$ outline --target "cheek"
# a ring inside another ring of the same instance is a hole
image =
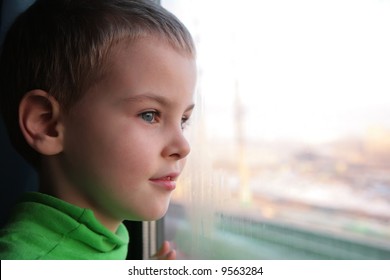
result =
[[[134,122],[125,117],[115,117],[115,114],[104,114],[100,111],[101,115],[79,116],[73,118],[69,125],[70,129],[66,135],[65,155],[75,168],[81,168],[85,171],[94,176],[111,177],[106,179],[117,177],[115,180],[123,181],[129,177],[136,177],[141,172],[148,172],[149,168],[153,165],[157,155],[158,143],[156,135],[150,135]]]
[[[107,156],[109,154],[110,142],[106,135],[104,123],[99,127],[92,121],[85,119],[80,118],[69,123],[68,128],[65,133],[64,146],[64,157],[72,170],[81,174],[84,172],[92,173],[95,168],[102,164],[103,159],[109,160],[111,158]]]
[[[153,162],[153,148],[145,148],[151,145],[142,141],[138,141],[129,135],[124,135],[120,133],[115,134],[102,134],[101,130],[100,132],[92,133],[87,134],[81,142],[82,144],[75,148],[73,153],[75,160],[84,165],[83,168],[89,170],[88,174],[92,174],[96,177],[102,177],[101,180],[108,180],[123,183],[128,180],[134,179],[148,171]]]

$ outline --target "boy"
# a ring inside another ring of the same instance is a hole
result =
[[[183,135],[183,129],[193,110],[193,96],[196,80],[195,48],[189,32],[172,14],[148,1],[122,0],[37,0],[11,27],[3,46],[0,62],[1,111],[14,146],[36,169],[40,176],[40,193],[28,193],[17,206],[9,223],[0,233],[0,259],[124,259],[127,252],[128,234],[122,220],[155,220],[161,218],[167,210],[171,193],[176,187],[175,182],[183,168],[190,147]],[[154,258],[173,259],[176,255],[166,242]]]

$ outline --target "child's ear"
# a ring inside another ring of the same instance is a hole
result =
[[[44,155],[54,155],[60,153],[63,149],[63,124],[61,121],[61,112],[59,104],[57,100],[46,92],[42,90],[33,90],[26,93],[20,103],[19,108],[19,122],[21,130],[26,140],[32,148],[33,148],[38,152]]]

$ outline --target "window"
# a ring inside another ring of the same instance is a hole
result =
[[[390,259],[390,32],[390,0],[270,1],[247,0],[243,1],[223,0],[204,1],[176,0],[162,0],[161,4],[178,16],[189,28],[197,43],[199,72],[197,112],[189,132],[192,143],[192,152],[182,180],[173,198],[171,207],[165,220],[165,236],[176,244],[181,259]]]

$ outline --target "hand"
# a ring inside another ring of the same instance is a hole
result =
[[[176,252],[173,248],[172,250],[170,243],[168,241],[164,241],[161,247],[156,254],[154,254],[151,258],[151,260],[175,260],[176,258]]]

